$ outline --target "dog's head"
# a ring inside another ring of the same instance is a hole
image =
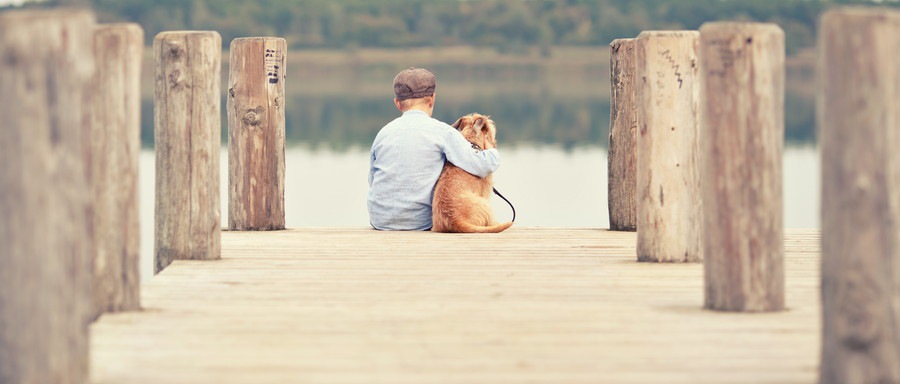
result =
[[[489,116],[473,113],[459,118],[452,126],[461,132],[468,141],[477,145],[481,148],[492,147],[496,147],[496,128],[494,123]]]

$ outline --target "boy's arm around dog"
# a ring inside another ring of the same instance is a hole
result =
[[[448,136],[445,147],[443,148],[447,161],[473,175],[484,178],[497,170],[500,165],[500,158],[499,151],[495,148],[480,150],[474,150],[469,142],[455,129],[448,126],[449,130],[447,132]]]

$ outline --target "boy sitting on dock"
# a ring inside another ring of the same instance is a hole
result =
[[[400,72],[394,79],[393,86],[395,95],[394,104],[402,114],[381,129],[374,140],[370,154],[369,190],[367,202],[371,226],[379,230],[430,230],[432,225],[432,200],[434,187],[446,161],[476,176],[485,177],[498,169],[500,161],[499,151],[494,147],[477,150],[453,127],[432,117],[435,100],[436,79],[430,71],[420,68],[410,68]]]

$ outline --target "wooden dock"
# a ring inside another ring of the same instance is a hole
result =
[[[819,287],[820,254],[818,230],[788,230],[786,238],[787,311],[767,314],[723,313],[703,310],[703,264],[652,264],[635,262],[635,234],[597,229],[515,228],[497,235],[456,235],[421,232],[380,232],[365,228],[315,228],[268,232],[223,232],[221,261],[177,261],[142,285],[143,312],[105,314],[91,327],[91,376],[94,383],[765,383],[808,383],[816,381],[821,337]]]

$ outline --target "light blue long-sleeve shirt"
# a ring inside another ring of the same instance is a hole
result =
[[[475,176],[484,177],[497,170],[501,161],[497,149],[477,150],[455,129],[447,124],[432,118],[422,111],[410,110],[388,124],[381,129],[374,140],[370,154],[369,190],[367,202],[371,225],[376,229],[387,230],[426,230],[432,227],[432,201],[434,188],[446,160]]]

